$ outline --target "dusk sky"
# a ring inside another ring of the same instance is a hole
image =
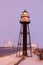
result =
[[[43,47],[43,0],[0,0],[0,46],[3,46],[4,43],[8,41],[10,41],[14,42],[14,46],[17,46],[18,42],[18,40],[20,29],[20,25],[19,21],[20,23],[20,18],[22,11],[26,10],[25,9],[29,12],[30,20],[31,20],[30,27],[31,41],[32,43],[36,43],[36,44],[40,46],[38,47]]]

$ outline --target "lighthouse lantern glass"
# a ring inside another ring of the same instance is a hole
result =
[[[21,18],[21,22],[29,22],[29,19],[28,12],[24,11],[25,12],[22,12]]]

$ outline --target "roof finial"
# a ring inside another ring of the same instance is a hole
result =
[[[26,10],[26,8],[23,12],[24,14],[24,12],[28,13]]]

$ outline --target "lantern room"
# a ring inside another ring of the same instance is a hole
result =
[[[30,18],[27,11],[25,10],[24,10],[21,15],[21,20],[19,21],[24,22],[30,22]]]

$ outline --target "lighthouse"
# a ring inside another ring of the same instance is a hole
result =
[[[20,49],[22,45],[22,52],[24,56],[28,56],[26,55],[31,56],[32,56],[32,52],[31,43],[30,31],[29,27],[30,21],[30,17],[27,11],[25,10],[24,10],[21,15],[20,22],[21,25],[20,30],[18,43],[18,49],[20,47]],[[28,52],[28,48],[29,50],[30,55],[28,55],[27,50]],[[20,50],[18,50],[18,51],[19,51]]]

